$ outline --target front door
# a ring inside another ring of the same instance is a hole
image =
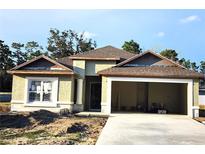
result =
[[[91,83],[90,86],[91,86],[90,89],[90,110],[93,111],[91,110],[95,111],[99,111],[101,108],[101,83],[99,82],[93,82],[95,83]]]

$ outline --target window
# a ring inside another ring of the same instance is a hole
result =
[[[49,104],[47,105],[55,103],[56,105],[57,99],[57,86],[58,80],[55,78],[28,78],[28,96],[27,103],[30,104],[34,104],[32,105],[38,104],[38,105],[40,104],[42,105]]]

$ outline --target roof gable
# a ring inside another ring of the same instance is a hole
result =
[[[143,53],[132,57],[122,62],[115,66],[121,67],[124,66],[133,66],[131,67],[140,66],[175,66],[179,67],[184,68],[184,67],[169,59],[158,54],[151,51],[147,51]]]
[[[47,71],[53,70],[57,70],[61,71],[59,70],[66,71],[72,71],[72,70],[65,66],[47,57],[43,55],[42,55],[40,56],[39,56],[31,60],[21,64],[11,69],[10,71],[21,70],[49,70]]]

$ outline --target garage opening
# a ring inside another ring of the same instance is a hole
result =
[[[169,83],[147,82],[137,82],[117,81],[113,81],[112,83],[111,102],[111,111],[114,112],[124,111],[129,112],[137,112],[152,113],[165,112],[169,114],[180,114],[187,115],[187,84],[185,83]]]

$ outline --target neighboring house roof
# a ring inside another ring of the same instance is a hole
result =
[[[92,50],[85,52],[70,56],[69,58],[75,60],[73,59],[88,60],[124,60],[129,58],[135,55],[137,55],[132,53],[131,53],[121,49],[116,48],[112,46],[106,46],[104,47]]]
[[[15,74],[74,74],[74,73],[70,68],[66,66],[61,64],[62,63],[57,62],[54,60],[50,59],[50,58],[43,55],[42,55],[19,65],[15,67],[8,71],[8,73]]]
[[[148,51],[138,55],[137,55],[120,63],[113,67],[98,72],[99,75],[110,76],[117,76],[138,77],[145,77],[166,78],[178,78],[195,79],[195,78],[199,79],[203,79],[204,75],[200,73],[190,70],[189,70],[178,64],[162,56],[150,51]]]

